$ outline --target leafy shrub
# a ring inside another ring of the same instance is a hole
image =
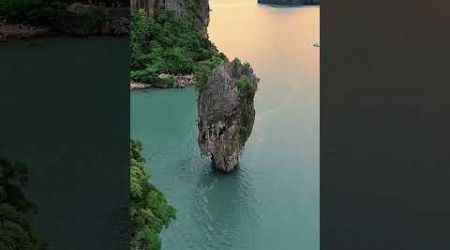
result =
[[[131,78],[136,81],[140,79],[149,80],[154,79],[159,73],[178,74],[189,74],[194,72],[199,64],[218,55],[216,47],[195,28],[191,21],[185,18],[174,15],[170,13],[161,12],[155,16],[150,16],[144,12],[138,12],[132,14],[131,35],[131,59],[130,66],[132,71]]]
[[[149,67],[143,70],[131,71],[130,73],[130,77],[132,81],[144,83],[150,83],[154,80],[156,76],[154,76],[155,74],[155,70],[154,69]]]
[[[0,249],[5,250],[13,250],[17,249],[26,250],[39,250],[44,248],[44,244],[38,240],[34,231],[32,221],[36,212],[35,205],[29,201],[23,192],[23,186],[27,183],[28,179],[27,169],[24,164],[16,161],[12,161],[5,159],[0,159]]]
[[[176,83],[176,79],[173,77],[168,77],[164,78],[161,78],[161,79],[167,88],[171,88],[174,87],[175,83]]]
[[[167,67],[167,73],[178,74],[188,74],[192,72],[193,68],[194,59],[190,51],[189,52],[186,48],[176,47],[175,48],[169,49],[165,52],[166,63]]]
[[[141,156],[142,145],[139,141],[131,140],[130,143],[130,205],[131,227],[131,250],[157,250],[161,248],[161,242],[159,234],[163,228],[167,227],[171,220],[176,218],[175,210],[172,206],[168,205],[167,201],[162,193],[153,186],[149,181],[150,176],[145,169],[145,159]]]
[[[197,89],[201,89],[207,82],[211,74],[212,70],[221,65],[229,61],[228,60],[227,58],[223,53],[219,53],[210,59],[199,62],[195,67],[194,73],[196,78],[196,87]]]
[[[86,13],[86,15],[87,17],[92,24],[98,26],[102,24],[106,21],[106,14],[104,9],[102,8],[94,8],[90,10]]]
[[[256,91],[256,87],[252,84],[251,80],[246,76],[244,75],[236,81],[236,86],[237,86],[239,90],[248,91]]]

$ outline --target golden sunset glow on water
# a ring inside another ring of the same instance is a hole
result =
[[[239,57],[257,64],[264,63],[260,61],[271,57],[272,62],[265,62],[264,64],[277,66],[294,65],[298,66],[299,70],[307,70],[313,75],[319,75],[318,71],[319,53],[317,53],[319,49],[311,46],[320,40],[320,14],[319,7],[313,6],[282,8],[257,4],[257,0],[210,0],[211,16],[211,20],[208,30],[211,41],[215,43],[219,50],[225,53],[229,58]],[[284,61],[277,61],[280,57]],[[214,10],[220,8],[220,12]]]

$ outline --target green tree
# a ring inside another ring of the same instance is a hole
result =
[[[218,52],[216,47],[195,28],[193,23],[186,18],[175,15],[171,13],[161,12],[152,17],[143,11],[132,14],[131,31],[131,59],[130,63],[131,71],[131,79],[135,81],[150,83],[161,73],[178,74],[187,74],[194,73],[198,65],[210,60],[216,60],[212,57],[222,57]]]
[[[196,87],[197,89],[201,89],[207,82],[211,74],[212,70],[228,61],[227,57],[222,53],[218,53],[218,54],[211,57],[210,59],[202,61],[196,64],[194,68],[194,72],[196,77]]]
[[[132,231],[131,238],[131,250],[157,250],[161,248],[161,242],[159,234],[176,216],[175,209],[167,203],[167,201],[162,193],[149,182],[150,175],[145,170],[145,159],[141,156],[142,145],[139,141],[131,140],[130,145],[130,204],[131,226]]]
[[[36,211],[35,205],[29,201],[21,190],[28,180],[28,175],[26,167],[23,163],[2,158],[0,161],[0,249],[5,250],[37,250],[44,249],[44,245],[38,241],[32,226]]]

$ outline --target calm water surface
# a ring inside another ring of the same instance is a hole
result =
[[[29,181],[24,189],[26,196],[37,206],[37,212],[35,228],[38,239],[46,244],[45,250],[116,249],[123,249],[128,241],[123,227],[128,225],[129,218],[126,208],[128,204],[129,188],[126,184],[129,178],[127,166],[128,162],[129,103],[127,83],[129,74],[129,38],[95,37],[74,38],[70,37],[47,37],[32,40],[14,41],[0,44],[0,108],[1,119],[0,140],[0,156],[24,162],[27,166]]]
[[[247,249],[270,250],[276,249],[285,250],[295,249],[310,250],[319,250],[319,49],[311,45],[319,40],[319,7],[280,8],[258,5],[256,1],[238,0],[211,0],[211,22],[209,28],[210,39],[230,58],[238,57],[251,63],[261,80],[255,100],[256,118],[253,131],[243,152],[240,169],[227,176],[210,169],[210,160],[201,158],[197,144],[196,118],[197,114],[196,101],[197,94],[193,88],[180,90],[156,90],[131,94],[131,137],[140,139],[144,145],[144,152],[153,181],[165,194],[170,203],[176,207],[178,217],[162,234],[164,250],[204,249],[221,250]]]

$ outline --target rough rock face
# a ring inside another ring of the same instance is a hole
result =
[[[44,28],[31,26],[27,26],[22,24],[4,24],[0,23],[0,41],[7,41],[7,39],[14,38],[20,38],[20,39],[24,38],[41,36],[46,35],[50,32],[48,28]]]
[[[249,64],[242,64],[237,58],[233,61],[225,64],[215,69],[207,83],[199,89],[198,108],[199,123],[198,121],[199,136],[198,140],[201,151],[204,156],[210,156],[216,168],[224,172],[230,172],[239,165],[240,154],[247,140],[251,133],[255,116],[254,101],[253,101],[259,80],[254,74],[252,69]]]
[[[68,6],[58,19],[57,24],[53,29],[61,33],[66,33],[80,36],[105,34],[124,35],[129,34],[129,28],[130,24],[129,15],[129,8],[104,8],[92,5],[75,3]]]
[[[165,11],[175,13],[176,15],[183,16],[191,20],[201,33],[206,37],[207,35],[207,27],[209,23],[209,0],[131,0],[131,10],[136,11],[140,9],[144,10],[151,15],[153,15],[159,11]]]
[[[320,4],[320,0],[258,0],[258,3],[264,4],[281,5],[318,5]]]

